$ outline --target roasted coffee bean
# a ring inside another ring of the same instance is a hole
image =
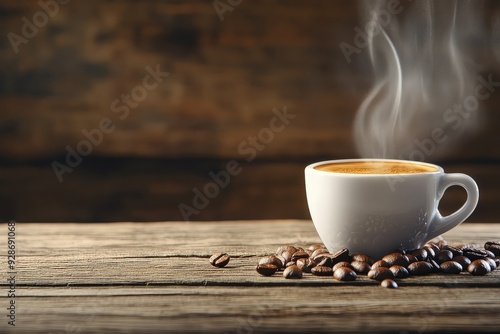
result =
[[[488,262],[482,259],[477,259],[473,261],[472,261],[470,265],[468,266],[467,271],[471,274],[476,276],[480,276],[488,274],[491,270],[491,268],[488,263]]]
[[[441,271],[440,264],[439,264],[433,259],[431,259],[426,262],[429,262],[431,264],[433,271],[433,272],[437,273]]]
[[[310,273],[312,268],[316,266],[316,263],[309,258],[301,258],[297,260],[296,264],[303,272]]]
[[[389,267],[395,265],[400,265],[405,267],[409,265],[409,261],[407,257],[404,255],[400,253],[391,253],[387,255],[385,255],[382,259],[382,260],[388,263]]]
[[[421,247],[427,251],[427,259],[431,259],[435,257],[436,253],[436,252],[432,247],[428,246],[423,246],[425,247]]]
[[[398,286],[398,284],[392,279],[389,278],[382,280],[380,284],[381,286],[381,287],[394,289],[399,287]]]
[[[283,245],[279,247],[278,248],[275,253],[277,255],[282,255],[283,252],[287,251],[291,253],[292,254],[296,252],[297,250],[297,248],[291,245]]]
[[[437,242],[437,246],[441,249],[448,244],[446,240],[442,239],[444,240],[440,240]]]
[[[331,257],[329,256],[324,256],[318,263],[317,261],[317,265],[326,266],[332,268],[334,264],[334,263]]]
[[[354,260],[354,261],[351,262],[351,265],[358,275],[359,274],[366,275],[371,268],[369,264],[367,262]]]
[[[312,254],[311,255],[312,258],[316,258],[315,257],[321,254],[329,254],[329,251],[325,248],[317,248],[319,249],[314,250]]]
[[[317,249],[323,248],[321,249],[326,249],[326,247],[322,244],[313,244],[308,247],[308,250],[315,252],[314,251]]]
[[[285,260],[285,264],[291,261],[292,261],[292,255],[295,253],[288,250],[286,250],[280,254],[282,255],[280,256],[283,256]]]
[[[498,268],[500,267],[500,258],[496,257],[493,259],[495,261],[497,269]]]
[[[352,265],[348,262],[344,261],[342,261],[337,263],[332,267],[333,271],[337,271],[335,270],[341,267],[347,267],[351,269],[354,269]]]
[[[279,268],[277,269],[279,270],[283,270],[285,268],[286,260],[282,255],[276,255],[276,257],[280,260],[281,264]]]
[[[333,276],[336,279],[340,281],[354,281],[357,277],[357,276],[356,272],[352,269],[348,267],[343,266],[338,268],[334,271]]]
[[[500,242],[494,241],[489,241],[485,243],[484,248],[484,249],[492,252],[496,256],[500,256]]]
[[[228,264],[230,260],[230,256],[226,253],[214,253],[209,259],[210,264],[216,267],[222,268]]]
[[[260,259],[258,263],[259,265],[264,264],[272,264],[276,266],[278,270],[282,268],[280,267],[283,267],[283,263],[277,256],[273,255],[269,255]]]
[[[321,253],[323,254],[319,254],[313,257],[313,259],[317,264],[324,260],[326,258],[330,259],[332,262],[333,263],[332,257],[330,253]]]
[[[333,271],[331,267],[318,265],[311,269],[311,273],[314,275],[319,276],[331,276],[333,273]]]
[[[453,258],[453,254],[450,250],[444,249],[443,249],[436,253],[434,260],[439,264],[443,263],[444,262],[449,261]]]
[[[346,248],[341,248],[333,253],[332,256],[332,260],[336,263],[344,261],[350,262],[349,250]]]
[[[300,258],[308,258],[309,256],[309,254],[303,250],[300,250],[294,253],[293,254],[291,258],[292,261],[295,261]]]
[[[440,249],[436,244],[432,242],[429,242],[425,244],[425,246],[431,249],[433,249],[434,253],[438,252]]]
[[[486,258],[484,259],[490,266],[491,271],[495,270],[497,267],[497,265],[494,259],[490,258]]]
[[[427,251],[425,249],[421,248],[419,249],[417,249],[410,252],[410,254],[414,256],[419,261],[423,261],[427,259],[428,255]]]
[[[492,252],[488,250],[483,250],[487,255],[488,258],[495,258],[495,254]]]
[[[379,281],[381,281],[388,278],[394,278],[393,272],[388,268],[386,267],[378,267],[374,269],[371,269],[367,274],[368,278],[373,279]]]
[[[379,260],[375,262],[371,265],[371,269],[375,269],[379,267],[384,267],[389,268],[390,266],[386,261],[382,260]]]
[[[291,265],[296,265],[296,262],[294,261],[290,261],[285,264],[285,268],[288,267],[293,266]]]
[[[434,269],[433,265],[428,262],[424,261],[418,261],[413,263],[412,263],[408,266],[408,270],[411,275],[419,276],[420,275],[426,275],[431,273]]]
[[[485,251],[478,249],[480,250],[471,250],[463,251],[463,255],[467,257],[472,261],[479,259],[483,259],[488,257],[488,253],[485,252]]]
[[[459,274],[463,269],[460,263],[450,260],[451,261],[446,261],[440,264],[441,273],[442,272],[446,274]]]
[[[353,262],[354,261],[359,261],[369,263],[367,264],[372,265],[374,262],[374,260],[370,257],[364,254],[355,254],[351,256]]]
[[[270,276],[277,272],[278,268],[276,265],[269,263],[265,263],[267,264],[258,264],[256,267],[256,271],[261,275],[266,276]]]
[[[462,256],[457,256],[452,259],[452,261],[458,262],[462,267],[462,270],[465,271],[466,271],[468,266],[470,265],[471,261],[468,257],[461,255]]]
[[[481,250],[481,246],[478,244],[464,244],[456,246],[458,248],[461,250],[463,251],[461,252],[474,251]]]
[[[408,260],[408,262],[409,264],[415,262],[419,261],[418,260],[414,255],[408,253],[408,254],[405,255],[405,256]]]
[[[405,278],[409,277],[409,273],[407,269],[404,267],[400,265],[394,265],[389,268],[389,270],[394,274],[392,275],[396,278]]]
[[[460,248],[449,245],[446,245],[443,249],[451,251],[453,255],[453,257],[463,255],[463,251]]]
[[[288,267],[283,271],[283,277],[287,279],[298,279],[302,278],[302,271],[299,267],[295,265],[292,265]]]

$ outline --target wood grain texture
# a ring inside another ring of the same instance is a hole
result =
[[[236,221],[192,223],[177,222],[86,224],[40,224],[18,223],[16,240],[19,259],[16,302],[19,308],[16,329],[0,324],[1,332],[59,333],[66,332],[96,333],[107,331],[124,333],[141,332],[226,332],[230,333],[253,332],[378,332],[435,332],[439,331],[470,332],[496,332],[500,327],[500,269],[480,278],[468,274],[454,275],[432,275],[401,280],[398,290],[383,289],[365,277],[349,283],[338,282],[329,277],[314,277],[308,274],[301,280],[286,280],[280,276],[262,277],[255,273],[254,267],[260,257],[272,253],[281,244],[307,245],[320,242],[311,221]],[[488,240],[500,240],[500,224],[465,223],[443,236],[449,243],[483,243]],[[214,268],[208,262],[208,257],[216,251],[226,251],[233,257],[226,268]],[[1,238],[0,248],[5,249],[5,238]],[[0,272],[3,278],[6,274],[4,265]]]

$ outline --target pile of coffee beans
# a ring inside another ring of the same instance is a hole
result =
[[[349,249],[343,248],[331,253],[321,244],[312,245],[306,249],[289,245],[280,246],[274,254],[261,258],[256,267],[256,272],[263,276],[270,276],[280,271],[285,279],[301,279],[306,272],[316,276],[329,276],[339,281],[354,281],[360,275],[367,275],[368,278],[381,282],[380,286],[388,288],[398,288],[397,279],[402,279],[412,276],[428,275],[432,273],[455,274],[466,272],[476,276],[485,275],[500,266],[500,242],[489,241],[482,247],[476,244],[465,244],[454,246],[448,245],[446,241],[441,240],[434,242],[429,242],[421,248],[409,251],[397,250],[384,256],[376,261],[365,254],[349,254]],[[218,261],[211,258],[210,263]]]

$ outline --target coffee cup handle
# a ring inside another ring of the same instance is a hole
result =
[[[448,174],[443,174],[441,179],[438,184],[437,195],[436,212],[428,239],[431,239],[438,236],[443,233],[444,233],[460,224],[470,216],[476,207],[479,197],[479,190],[475,181],[468,175],[460,173],[450,173]],[[467,194],[466,202],[455,212],[447,216],[443,217],[437,208],[438,208],[439,202],[447,189],[452,186],[459,186],[465,189]]]

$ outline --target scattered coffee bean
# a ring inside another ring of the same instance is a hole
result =
[[[348,262],[344,261],[342,261],[337,263],[333,266],[332,270],[335,271],[337,271],[335,270],[341,267],[347,267],[351,269],[354,269],[352,265]]]
[[[292,266],[288,266],[283,272],[283,277],[287,279],[298,279],[302,278],[302,271],[299,267],[295,265],[290,265]]]
[[[260,259],[258,263],[259,265],[266,264],[272,264],[276,266],[278,270],[282,268],[280,267],[283,267],[283,263],[277,256],[273,255],[269,255]]]
[[[478,244],[461,244],[463,245],[455,246],[463,252],[472,251],[476,251],[481,249],[481,246]]]
[[[370,257],[364,254],[355,254],[351,256],[353,262],[354,261],[359,261],[367,263],[370,265],[372,265],[374,262],[374,260]]]
[[[409,277],[409,273],[408,270],[404,267],[400,265],[394,265],[389,268],[389,269],[393,274],[394,278],[405,278]]]
[[[431,273],[434,269],[433,265],[431,263],[424,261],[418,261],[413,263],[412,263],[408,266],[408,270],[411,275],[419,276],[420,275],[426,275]]]
[[[352,267],[356,272],[358,274],[366,275],[371,269],[370,265],[367,262],[355,260],[351,262],[351,265]]]
[[[488,257],[488,253],[479,249],[477,250],[471,250],[463,251],[463,255],[467,257],[472,261],[479,259],[483,259]]]
[[[302,271],[306,273],[310,273],[312,268],[316,266],[316,264],[312,259],[308,258],[301,258],[297,260],[296,264]]]
[[[388,268],[386,267],[378,267],[374,269],[371,269],[367,274],[368,278],[373,279],[379,281],[381,281],[387,278],[394,278],[393,272]]]
[[[394,289],[399,287],[398,286],[398,284],[392,279],[389,278],[382,280],[380,284],[381,286],[381,287]]]
[[[414,250],[409,253],[414,256],[419,261],[423,261],[427,259],[428,255],[427,251],[425,249],[421,248],[420,249]]]
[[[329,251],[325,248],[319,248],[315,250],[314,250],[312,254],[311,255],[312,258],[314,258],[321,254],[329,254]]]
[[[485,243],[484,248],[484,249],[492,252],[496,256],[500,256],[500,242],[494,241],[489,241]]]
[[[452,259],[452,261],[454,261],[458,263],[462,266],[462,270],[465,271],[466,271],[471,262],[471,261],[468,257],[461,255],[462,256],[457,256]]]
[[[214,253],[209,259],[210,264],[216,267],[222,268],[228,264],[230,260],[230,256],[226,253]]]
[[[488,258],[483,259],[490,265],[490,267],[491,271],[495,270],[497,267],[497,265],[494,259],[488,257]]]
[[[497,269],[498,268],[500,267],[500,258],[496,257],[493,259],[495,261]]]
[[[437,263],[434,259],[431,259],[427,261],[431,264],[433,271],[431,272],[437,273],[441,271],[440,264]]]
[[[258,264],[256,267],[256,271],[261,275],[266,276],[270,276],[277,272],[278,268],[276,265],[269,263],[265,263],[267,264]]]
[[[332,260],[336,263],[344,261],[350,262],[349,250],[346,248],[341,248],[333,253],[332,256]]]
[[[278,269],[279,270],[283,270],[285,268],[286,260],[282,255],[276,255],[276,257],[280,260],[281,264]]]
[[[408,264],[415,262],[419,261],[418,260],[414,255],[410,254],[406,254],[405,256],[408,260]]]
[[[285,250],[285,251],[281,253],[281,255],[285,260],[285,264],[291,261],[292,261],[292,256],[294,253],[289,250]]]
[[[318,266],[326,266],[332,268],[334,264],[334,263],[331,257],[329,256],[325,256],[318,262],[317,263]]]
[[[278,248],[275,253],[277,255],[281,255],[286,251],[287,251],[292,254],[296,252],[297,250],[297,248],[291,245],[283,245],[279,247]]]
[[[311,273],[314,275],[319,276],[331,276],[333,273],[333,271],[331,267],[318,265],[311,269]]]
[[[451,261],[446,261],[440,264],[441,273],[442,272],[446,274],[459,274],[463,269],[460,263],[450,260]]]
[[[442,249],[451,251],[453,255],[453,257],[458,256],[459,256],[463,255],[463,251],[460,248],[449,245],[447,245]]]
[[[445,249],[443,249],[436,253],[435,258],[434,258],[437,263],[440,264],[444,262],[449,261],[454,257],[452,251]]]
[[[488,250],[484,250],[484,251],[487,255],[488,258],[495,258],[495,254],[492,252]]]
[[[285,268],[293,265],[296,265],[296,262],[294,261],[290,261],[285,264]]]
[[[391,253],[387,255],[385,255],[382,259],[382,260],[388,263],[389,267],[395,265],[405,266],[405,267],[409,265],[409,261],[407,257],[404,255],[400,253]]]
[[[437,246],[441,249],[448,244],[445,240],[439,240],[437,244]]]
[[[292,261],[295,261],[300,258],[308,258],[309,256],[309,254],[303,250],[300,250],[294,253],[293,254],[291,258]]]
[[[425,245],[427,246],[421,247],[426,250],[427,254],[427,259],[432,259],[436,256],[436,252],[432,247]]]
[[[319,263],[323,261],[326,258],[330,259],[330,262],[331,260],[333,264],[333,261],[330,253],[321,253],[323,254],[319,254],[313,257],[314,262],[318,264]]]
[[[480,276],[488,274],[491,270],[489,263],[482,259],[478,259],[471,262],[467,269],[469,273],[475,276]]]
[[[437,246],[438,245],[432,242],[429,242],[424,245],[425,246],[429,248],[433,249],[433,250],[435,253],[439,251],[441,249]]]
[[[379,267],[384,267],[389,268],[390,266],[386,261],[382,260],[379,260],[377,261],[371,265],[371,269],[375,269]]]
[[[357,276],[356,272],[352,269],[348,267],[344,266],[338,268],[334,271],[333,276],[336,280],[343,281],[352,281],[356,280]]]

